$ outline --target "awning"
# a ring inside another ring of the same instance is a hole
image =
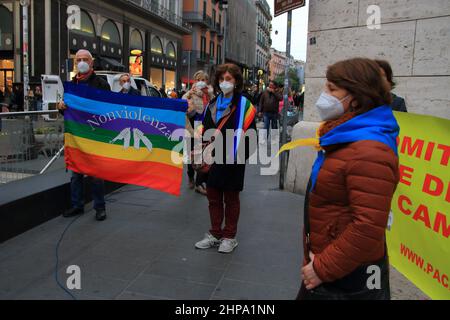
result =
[[[99,60],[101,68],[108,70],[112,69],[115,71],[119,71],[123,72],[126,71],[127,68],[122,64],[118,61],[112,58],[102,57],[98,57],[97,59]]]

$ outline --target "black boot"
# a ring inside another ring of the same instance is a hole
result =
[[[105,209],[96,209],[96,220],[98,221],[102,221],[106,219],[106,213]]]
[[[63,213],[63,217],[70,218],[68,217],[73,217],[84,213],[84,210],[79,208],[70,208]]]

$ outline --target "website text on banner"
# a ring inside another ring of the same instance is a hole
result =
[[[170,139],[174,130],[185,128],[185,113],[187,109],[187,102],[182,100],[134,96],[94,89],[87,86],[64,83],[64,100],[68,108],[64,113],[65,125],[65,160],[67,168],[73,171],[115,182],[138,185],[160,190],[175,195],[179,195],[181,186],[183,165],[182,161],[173,161],[179,156],[182,160],[182,152],[174,156],[175,148],[183,137],[174,140]]]
[[[400,181],[392,202],[393,219],[391,228],[387,233],[390,261],[396,268],[428,295],[434,299],[450,299],[450,173],[449,169],[450,147],[450,121],[434,117],[395,112],[396,117],[401,129],[398,144],[400,167]]]

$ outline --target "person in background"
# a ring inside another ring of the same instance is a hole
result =
[[[268,88],[262,93],[260,100],[260,112],[264,117],[264,127],[267,132],[267,139],[269,136],[269,128],[276,129],[278,128],[278,119],[279,103],[283,98],[282,94],[274,81],[270,81]]]
[[[255,118],[256,110],[252,104],[242,95],[243,87],[243,78],[240,68],[233,64],[219,65],[216,71],[214,85],[223,92],[207,106],[203,124],[203,132],[210,129],[216,131],[219,127],[224,143],[217,148],[224,148],[222,163],[214,162],[210,167],[207,185],[207,194],[211,224],[211,228],[202,240],[196,243],[195,247],[199,249],[206,249],[219,246],[218,253],[231,253],[238,244],[236,238],[240,209],[239,195],[244,186],[245,164],[238,163],[236,155],[242,155],[241,148],[245,148],[245,159],[255,152],[256,146],[250,144],[247,139],[237,139],[235,144],[234,136],[231,136],[232,142],[228,140],[227,130],[242,132],[244,138],[246,130],[256,130]],[[225,148],[225,146],[233,146],[233,148]]]
[[[41,86],[36,86],[34,94],[35,99],[36,103],[36,109],[39,111],[43,110],[42,109],[43,100],[42,99],[42,93]]]
[[[24,92],[23,85],[21,84],[15,84],[14,87],[11,100],[11,104],[13,105],[13,110],[17,112],[18,111],[24,111]]]
[[[174,99],[178,99],[178,95],[175,89],[174,89],[170,91],[169,90],[168,96],[169,98]]]
[[[260,111],[259,105],[261,94],[259,90],[259,88],[257,84],[255,84],[252,86],[251,97],[251,101],[253,105],[257,108],[257,109],[259,113],[259,109]]]
[[[165,91],[163,87],[162,86],[159,90],[160,94],[161,92],[161,97],[164,98],[168,98],[168,96]]]
[[[75,63],[77,66],[77,73],[72,80],[72,83],[83,85],[87,85],[94,88],[110,91],[110,86],[106,80],[96,75],[93,69],[93,58],[91,54],[88,50],[81,49],[76,54],[75,59]],[[82,173],[72,172],[71,185],[71,192],[72,208],[71,208],[63,213],[63,217],[72,217],[84,213],[83,179],[84,175]],[[96,212],[96,221],[102,221],[106,219],[106,212],[104,194],[104,181],[98,178],[90,177],[91,183],[92,197],[94,201],[94,208]],[[63,113],[67,108],[63,101],[60,101],[56,107]]]
[[[293,94],[291,90],[289,90],[288,99],[288,103],[289,101],[288,107],[294,105],[294,103]],[[284,99],[282,99],[279,103],[279,109],[278,111],[281,116],[283,113],[284,103]]]
[[[384,79],[388,82],[390,87],[390,91],[391,91],[395,88],[396,84],[393,79],[393,73],[392,68],[389,62],[384,60],[375,60],[375,62],[379,65],[381,73]],[[391,106],[394,111],[407,112],[407,109],[406,104],[404,98],[398,96],[391,92],[393,100]]]
[[[186,128],[190,134],[191,138],[191,153],[194,149],[194,132],[201,123],[205,108],[214,97],[214,90],[209,84],[209,77],[207,73],[201,70],[195,73],[193,77],[194,81],[193,87],[181,98],[188,101],[188,110],[186,116]],[[199,172],[196,175],[191,163],[187,165],[188,169],[189,187],[190,188],[203,195],[207,195],[206,187],[206,183],[208,176],[207,174]]]
[[[137,96],[141,96],[140,92],[136,89],[134,89],[131,85],[131,79],[130,75],[126,73],[127,74],[122,74],[119,79],[119,83],[121,87],[122,88],[120,92],[124,94],[127,94]]]
[[[326,75],[327,81],[324,90],[316,103],[316,107],[323,122],[319,128],[316,147],[320,149],[307,188],[304,209],[304,232],[303,241],[304,259],[301,271],[303,280],[298,299],[349,299],[380,300],[390,299],[389,274],[389,265],[385,234],[393,196],[399,181],[399,161],[396,141],[399,133],[399,127],[390,106],[392,98],[388,84],[382,77],[376,62],[366,58],[355,58],[338,62],[328,67]],[[366,286],[372,274],[368,270],[375,265],[379,271],[379,288],[371,290]]]

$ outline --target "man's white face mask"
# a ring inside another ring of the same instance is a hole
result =
[[[90,67],[88,63],[84,61],[80,61],[77,65],[78,72],[81,74],[86,74],[88,71],[89,73]]]
[[[129,91],[131,87],[131,83],[129,82],[125,82],[122,86],[123,89],[128,92]]]

